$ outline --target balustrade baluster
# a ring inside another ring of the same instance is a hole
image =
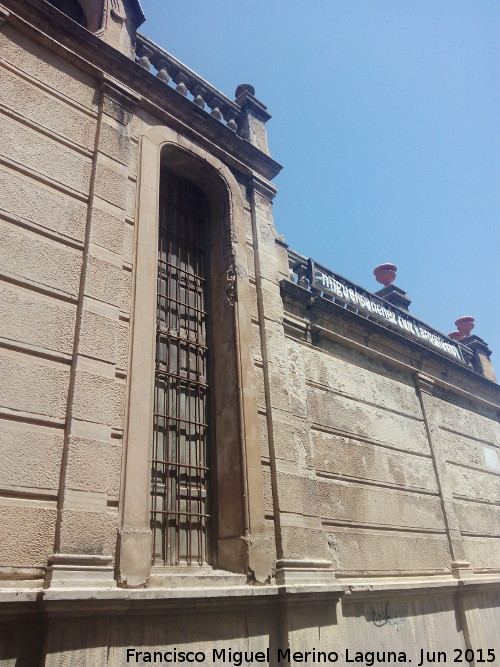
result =
[[[203,109],[204,109],[206,103],[204,98],[207,94],[207,90],[201,85],[197,84],[192,90],[194,97],[193,102],[198,106]]]
[[[221,101],[217,96],[212,96],[208,101],[208,106],[212,109],[210,113],[213,117],[220,121],[222,118],[222,114],[219,107],[221,106]]]
[[[227,123],[228,128],[235,132],[237,131],[237,124],[236,120],[237,114],[232,108],[225,106],[223,109],[223,116]]]
[[[156,75],[158,79],[159,79],[165,83],[168,83],[170,79],[169,73],[167,68],[168,64],[168,60],[161,58],[155,62],[155,66],[158,70]]]
[[[141,44],[136,54],[139,56],[138,64],[146,70],[149,71],[151,66],[150,58],[153,56],[154,52],[149,48]]]
[[[178,72],[173,78],[174,82],[177,84],[176,89],[182,96],[187,96],[188,90],[185,83],[188,83],[189,79],[183,72]]]
[[[302,287],[306,289],[309,289],[309,285],[308,281],[306,277],[307,271],[307,266],[299,265],[295,266],[295,271],[298,277],[298,279],[297,284]]]

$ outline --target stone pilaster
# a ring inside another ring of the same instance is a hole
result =
[[[267,139],[267,134],[265,125],[271,116],[267,111],[267,107],[254,97],[255,92],[254,88],[248,84],[241,84],[236,91],[236,103],[241,107],[242,111],[239,122],[239,134],[266,155],[270,155]]]
[[[315,475],[310,456],[309,432],[310,428],[304,380],[303,355],[285,335],[283,323],[284,312],[280,289],[280,281],[288,276],[288,262],[286,257],[280,262],[280,251],[284,241],[276,233],[272,216],[272,200],[275,192],[270,185],[254,177],[250,188],[255,266],[255,274],[260,340],[263,368],[263,384],[273,511],[278,562],[277,576],[282,582],[296,580],[321,583],[333,577],[326,539],[322,531],[315,485]]]
[[[434,390],[434,381],[432,377],[416,372],[415,382],[420,403],[433,463],[445,524],[451,558],[451,569],[453,576],[459,579],[466,577],[472,574],[471,564],[466,558],[458,520],[456,515],[452,488],[448,478],[445,455],[441,447],[439,437],[439,421],[433,394]]]
[[[496,375],[490,358],[492,353],[485,341],[475,335],[471,335],[461,340],[461,343],[468,346],[472,350],[473,354],[471,362],[475,371],[491,381],[496,382]]]
[[[70,381],[63,457],[60,478],[55,550],[49,561],[46,579],[46,587],[115,586],[113,562],[118,524],[118,503],[127,365],[126,354],[128,334],[131,258],[127,256],[128,238],[133,221],[127,213],[127,202],[135,185],[134,153],[135,145],[130,136],[129,125],[131,110],[138,101],[136,97],[112,81],[105,81],[101,86],[101,100],[93,161],[83,262],[77,311],[74,351]]]

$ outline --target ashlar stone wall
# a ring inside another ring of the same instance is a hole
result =
[[[285,280],[282,284],[285,333],[283,394],[290,395],[291,415],[289,425],[300,420],[302,435],[299,446],[289,437],[289,451],[282,457],[277,452],[277,483],[285,558],[328,558],[339,577],[415,575],[424,576],[449,573],[465,564],[478,573],[498,572],[500,566],[498,489],[499,461],[498,387],[465,367],[437,356],[390,331],[383,335],[381,326]],[[314,520],[321,525],[321,537],[315,543],[310,534]],[[286,533],[292,523],[295,537],[287,543]]]
[[[0,147],[0,187],[2,191],[0,283],[3,313],[0,323],[1,405],[1,435],[0,508],[4,536],[0,542],[0,576],[40,577],[49,557],[56,552],[115,554],[127,360],[134,225],[137,140],[130,135],[127,116],[130,98],[85,68],[8,22],[0,29],[1,77],[0,130],[4,139]]]

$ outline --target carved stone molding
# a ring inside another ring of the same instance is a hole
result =
[[[277,585],[288,585],[307,584],[311,585],[320,584],[327,584],[336,579],[335,570],[332,569],[332,562],[328,560],[320,560],[282,559],[277,561],[276,566],[276,581]]]
[[[124,87],[116,81],[106,78],[101,83],[100,87],[103,98],[103,109],[105,113],[122,124],[127,125],[130,121],[133,111],[141,99],[141,98],[130,90]]]
[[[267,200],[272,201],[276,195],[277,191],[276,187],[269,181],[260,177],[253,173],[249,180],[249,186],[256,192]]]
[[[4,7],[0,4],[0,26],[5,22],[7,21],[10,15],[9,11]]]
[[[414,374],[415,383],[422,393],[426,393],[432,395],[435,389],[435,379],[427,375],[418,372]]]
[[[44,585],[45,588],[63,588],[72,587],[83,588],[87,587],[96,588],[102,587],[109,588],[115,588],[114,571],[112,564],[112,556],[107,556],[80,554],[53,554],[48,560],[49,565],[47,569]]]

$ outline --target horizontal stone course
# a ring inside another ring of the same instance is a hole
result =
[[[43,296],[32,291],[14,287],[7,284],[0,284],[0,299],[2,303],[2,316],[0,320],[0,336],[15,344],[25,344],[39,347],[45,350],[68,355],[72,354],[75,326],[76,306],[62,302],[52,298]]]
[[[488,418],[472,410],[464,409],[445,401],[435,398],[433,400],[436,412],[435,418],[441,427],[458,434],[462,437],[469,437],[488,442],[500,447],[500,423],[494,418]]]
[[[19,70],[34,82],[38,82],[61,94],[65,97],[95,113],[99,99],[96,93],[97,82],[79,68],[39,43],[32,40],[29,36],[14,30],[7,23],[0,34],[0,50],[5,61]]]
[[[321,529],[317,529],[300,526],[281,525],[281,529],[284,558],[299,559],[329,559],[330,555],[327,545],[327,536]]]
[[[317,350],[305,348],[305,371],[307,379],[354,398],[358,398],[387,409],[407,414],[417,418],[421,418],[421,410],[413,384],[396,381],[377,371],[376,363],[368,369],[356,364],[351,360],[346,360],[329,355]]]
[[[455,510],[458,518],[460,530],[463,532],[472,533],[478,535],[486,535],[493,536],[500,538],[500,505],[489,505],[482,503],[473,503],[465,501],[455,501]]]
[[[317,471],[369,481],[380,482],[430,491],[438,491],[431,458],[416,457],[410,453],[406,454],[351,438],[312,429],[311,433],[314,455],[314,464]]]
[[[94,207],[92,211],[92,220],[90,232],[90,240],[91,242],[115,253],[121,254],[123,249],[123,238],[125,227],[130,227],[124,223],[124,216],[119,217],[116,212],[109,212],[100,208]]]
[[[115,512],[107,511],[86,511],[66,509],[62,513],[62,543],[60,549],[60,553],[74,553],[79,554],[86,553],[109,556],[115,554],[118,517]]]
[[[73,107],[11,71],[3,68],[2,77],[2,85],[0,89],[0,102],[13,111],[18,113],[43,127],[88,150],[93,150],[96,121]]]
[[[462,465],[475,467],[487,471],[500,472],[500,449],[496,447],[487,445],[483,443],[461,434],[448,431],[444,429],[439,429],[439,440],[448,461]]]
[[[383,530],[375,531],[374,530],[337,528],[329,527],[327,535],[330,555],[336,569],[341,572],[373,573],[419,571],[448,572],[451,560],[446,535],[440,536]]]
[[[14,413],[18,412],[27,413],[35,417],[55,418],[62,421],[66,414],[66,405],[69,382],[69,367],[58,365],[51,365],[23,356],[22,358],[8,357],[0,357],[0,373],[3,379],[0,385],[0,405],[10,410]]]
[[[75,298],[79,291],[80,273],[82,261],[81,253],[77,251],[29,232],[0,224],[0,265],[3,271],[20,280],[27,280],[43,288],[48,287]]]
[[[433,496],[416,494],[395,490],[357,484],[353,482],[342,482],[334,480],[323,480],[318,483],[319,506],[322,518],[327,521],[341,521],[364,524],[372,524],[389,527],[398,526],[408,528],[415,528],[446,531],[439,497]]]
[[[80,337],[80,344],[79,353],[93,358],[115,363],[117,353],[117,343],[118,321],[88,310],[84,310],[82,314],[82,319]]]
[[[322,390],[310,387],[308,393],[309,416],[313,423],[344,432],[350,434],[366,437],[385,443],[393,445],[403,450],[417,452],[423,454],[430,454],[423,422],[408,418],[377,407]]]
[[[29,426],[16,423],[11,425],[7,422],[1,422],[0,430],[0,488],[11,487],[33,491],[40,490],[58,492],[60,467],[62,456],[64,435],[62,430],[55,432],[51,430],[30,430]]]
[[[77,419],[94,423],[111,426],[113,420],[114,402],[115,398],[114,394],[117,384],[113,378],[105,377],[92,373],[77,369],[76,374],[75,387],[73,399],[73,416]]]
[[[83,243],[85,234],[87,208],[84,203],[22,174],[0,169],[0,187],[2,191],[2,207],[15,218],[40,228],[44,231],[54,232],[64,243],[66,239]]]
[[[100,127],[99,140],[99,150],[108,156],[124,165],[128,165],[131,160],[131,149],[135,150],[135,145],[131,144],[127,126],[122,124],[105,119],[104,118]]]
[[[121,268],[99,257],[89,255],[87,259],[85,291],[86,295],[113,306],[118,306],[120,302],[122,274],[123,272]]]
[[[127,200],[127,191],[128,187],[127,176],[124,172],[125,168],[118,165],[111,165],[101,159],[97,164],[95,182],[95,194],[107,202],[119,208],[124,208]]]
[[[89,438],[71,437],[69,442],[66,478],[66,485],[68,489],[90,491],[104,493],[111,491],[111,496],[116,497],[116,490],[119,485],[121,454],[121,446],[113,442],[93,440]]]
[[[491,502],[500,502],[500,481],[498,475],[486,475],[482,472],[455,465],[449,465],[448,467],[451,485],[454,494],[458,496],[465,496],[472,499],[482,499]]]
[[[70,148],[62,145],[53,139],[10,118],[0,114],[0,131],[3,137],[2,143],[0,147],[0,155],[16,162],[80,193],[88,195],[91,171],[91,160]]]
[[[49,555],[53,552],[53,545],[56,517],[56,508],[43,507],[32,504],[23,505],[11,504],[7,501],[0,505],[0,524],[2,528],[2,538],[0,542],[0,562],[7,567],[30,567],[45,566]]]
[[[498,571],[500,560],[500,541],[498,538],[488,537],[489,538],[464,536],[463,541],[466,557],[471,563],[473,568],[479,570],[489,570]]]

